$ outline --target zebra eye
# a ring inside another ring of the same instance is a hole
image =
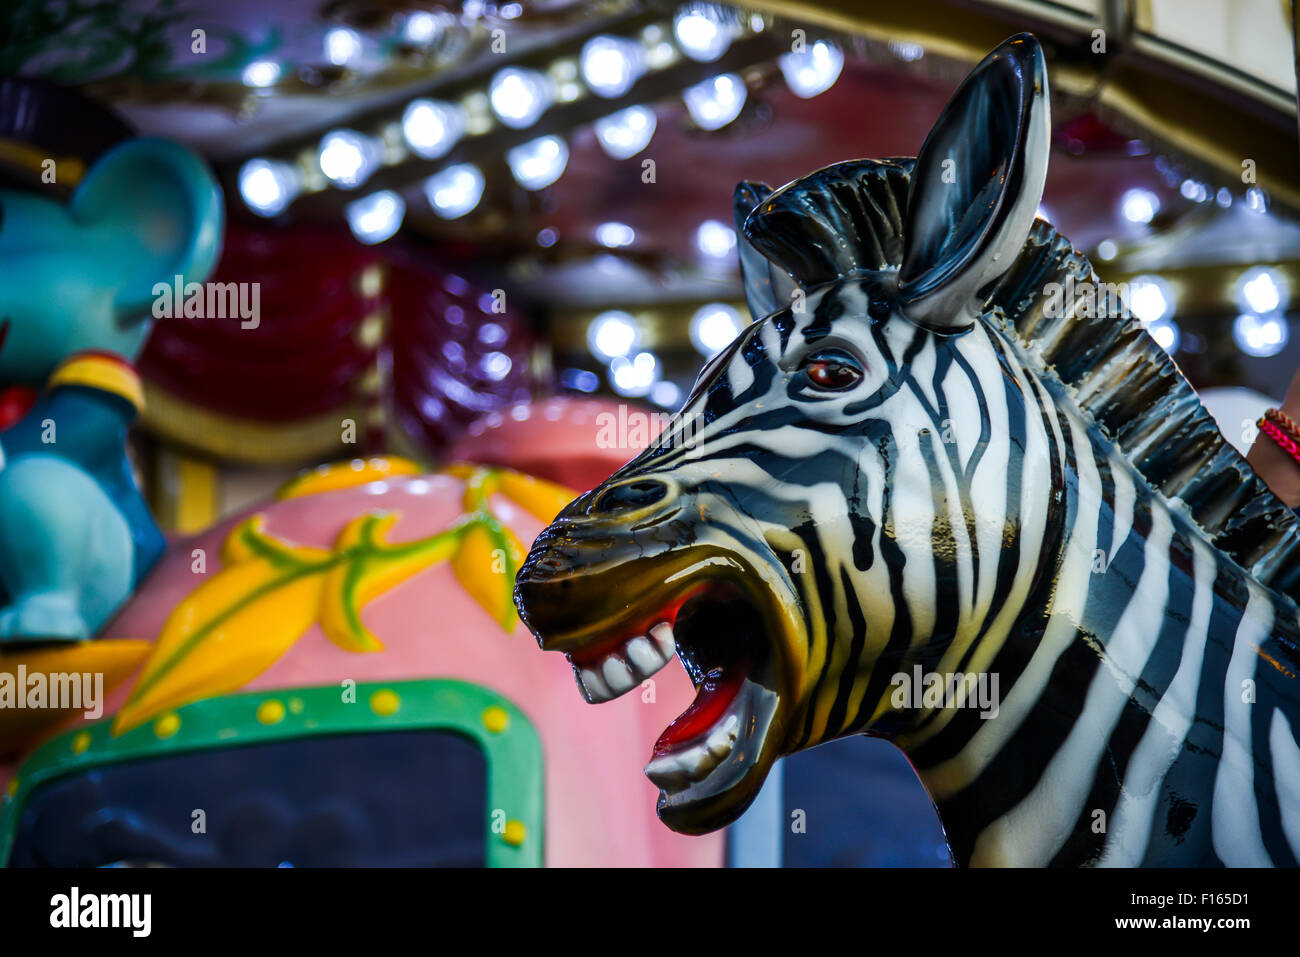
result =
[[[801,370],[815,388],[828,391],[843,391],[855,386],[863,379],[863,372],[857,360],[845,352],[838,350],[829,350],[811,354],[801,365]]]

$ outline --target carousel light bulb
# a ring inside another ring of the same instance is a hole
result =
[[[447,168],[436,173],[425,181],[423,189],[432,208],[439,217],[449,220],[464,216],[477,206],[482,196],[485,182],[482,172],[474,164],[462,163]]]
[[[1151,323],[1146,326],[1147,331],[1161,348],[1167,353],[1172,354],[1177,351],[1181,338],[1180,329],[1173,319],[1167,318],[1162,318]]]
[[[434,14],[427,11],[416,11],[409,14],[404,23],[402,31],[402,36],[405,41],[419,46],[426,46],[432,43],[438,33],[439,23]]]
[[[661,380],[653,386],[650,395],[651,401],[663,408],[675,409],[681,401],[681,389],[673,382],[666,380]]]
[[[489,90],[489,99],[493,110],[502,123],[514,129],[521,129],[532,125],[554,102],[554,88],[549,78],[538,71],[513,67],[509,67],[499,71],[492,79]]]
[[[597,120],[594,125],[595,134],[601,146],[609,157],[617,160],[626,159],[637,154],[648,145],[655,131],[657,123],[654,111],[646,106],[633,106]]]
[[[632,227],[620,222],[607,222],[599,225],[595,231],[595,237],[600,244],[608,248],[618,248],[632,245],[635,241],[636,234]]]
[[[397,232],[402,222],[405,211],[405,203],[400,195],[390,190],[384,190],[354,201],[345,208],[345,216],[353,234],[359,242],[370,245],[385,241]]]
[[[892,53],[899,59],[905,62],[914,62],[921,59],[924,55],[924,47],[917,43],[897,40],[890,40],[888,45]]]
[[[374,140],[355,131],[346,129],[329,132],[319,143],[318,160],[322,172],[335,185],[344,189],[352,189],[362,184],[379,165],[382,149]]]
[[[512,366],[512,361],[509,356],[504,353],[497,351],[486,354],[480,361],[480,367],[486,376],[494,381],[500,381],[506,377]]]
[[[800,51],[787,53],[778,58],[778,64],[789,88],[797,97],[808,99],[828,90],[840,76],[844,62],[844,55],[837,45],[825,40],[819,40]]]
[[[1121,213],[1128,222],[1143,224],[1150,223],[1161,208],[1160,200],[1156,194],[1149,190],[1141,188],[1131,188],[1124,193],[1121,200]]]
[[[593,92],[604,98],[616,98],[625,94],[644,72],[644,57],[641,47],[631,40],[609,36],[597,36],[588,40],[582,49],[580,57],[580,68],[584,79]]]
[[[1260,315],[1286,309],[1289,303],[1289,289],[1285,278],[1278,270],[1261,266],[1252,268],[1243,272],[1236,283],[1235,296],[1238,307],[1244,312],[1252,312]]]
[[[575,368],[567,368],[560,374],[560,383],[565,388],[586,393],[594,392],[599,385],[599,379],[596,374],[587,370]]]
[[[300,187],[300,179],[297,172],[290,164],[280,161],[256,158],[246,162],[240,169],[238,180],[240,193],[246,204],[254,213],[266,217],[276,216],[286,208],[298,194]]]
[[[568,146],[562,137],[553,135],[531,140],[507,151],[507,162],[517,183],[527,190],[537,190],[553,184],[563,174],[569,155]]]
[[[1157,322],[1170,316],[1174,310],[1175,304],[1173,292],[1168,282],[1158,276],[1142,275],[1135,278],[1129,282],[1128,303],[1131,312],[1145,325]]]
[[[241,77],[243,82],[246,86],[262,88],[269,87],[278,81],[281,73],[281,68],[279,64],[273,61],[263,59],[251,62],[243,69]]]
[[[738,116],[746,101],[747,93],[743,79],[733,74],[721,74],[686,88],[682,93],[684,102],[693,121],[703,130],[710,131],[724,127]]]
[[[327,31],[324,41],[325,53],[328,60],[335,65],[345,65],[360,55],[363,46],[361,36],[354,30],[344,27],[334,27]]]
[[[740,332],[744,325],[742,318],[736,310],[725,303],[709,303],[697,310],[690,321],[689,333],[693,345],[703,356],[710,357],[727,347]]]
[[[698,62],[713,62],[723,55],[731,44],[731,31],[712,8],[684,9],[674,19],[674,31],[679,47],[686,56]]]
[[[609,310],[599,314],[591,320],[587,330],[587,339],[588,347],[592,354],[603,361],[608,362],[620,357],[625,357],[636,347],[640,340],[640,330],[634,317],[625,311]]]
[[[425,99],[418,99],[411,102],[403,112],[402,127],[404,138],[413,152],[425,159],[436,159],[445,155],[463,135],[467,122],[464,110],[457,105]]]
[[[632,360],[623,355],[610,361],[609,378],[614,391],[624,396],[639,397],[647,395],[652,389],[659,376],[659,364],[654,355],[648,352],[639,352]]]
[[[1281,315],[1275,313],[1262,316],[1251,313],[1243,313],[1236,318],[1233,327],[1233,337],[1238,347],[1243,353],[1255,357],[1267,357],[1277,354],[1285,347],[1289,339],[1289,328]]]
[[[1201,203],[1206,202],[1210,197],[1210,191],[1208,186],[1201,182],[1191,179],[1185,179],[1180,186],[1180,193],[1187,199],[1194,202]]]
[[[736,247],[737,240],[735,232],[732,228],[717,220],[707,220],[698,227],[696,234],[696,244],[701,253],[706,256],[717,259],[727,258]]]

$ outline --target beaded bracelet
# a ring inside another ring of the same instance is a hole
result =
[[[1270,408],[1265,413],[1265,417],[1271,421],[1291,437],[1296,442],[1300,445],[1300,426],[1288,415],[1278,408]]]
[[[1268,436],[1276,444],[1293,458],[1300,465],[1300,444],[1270,418],[1266,416],[1260,419],[1258,424],[1261,431]]]

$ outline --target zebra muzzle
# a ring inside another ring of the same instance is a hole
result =
[[[516,605],[543,649],[565,654],[584,698],[591,703],[605,702],[632,690],[678,657],[696,689],[695,699],[655,741],[645,773],[660,790],[657,813],[670,828],[685,833],[704,833],[733,821],[756,796],[769,768],[784,749],[784,705],[794,699],[782,691],[793,688],[789,668],[802,658],[789,626],[789,599],[763,583],[779,577],[752,570],[758,556],[742,556],[698,543],[680,519],[642,524],[630,532],[614,529],[600,510],[598,519],[563,516],[536,541],[516,580]],[[630,484],[624,495],[643,523],[642,498],[652,491]]]

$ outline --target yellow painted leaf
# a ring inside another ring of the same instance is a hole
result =
[[[456,478],[463,480],[467,479],[471,474],[485,467],[466,462],[456,462],[443,467],[442,472]]]
[[[344,560],[326,574],[319,619],[326,636],[345,650],[363,652],[383,650],[382,642],[361,622],[361,609],[372,599],[433,564],[449,558],[456,548],[458,535],[454,530],[404,545],[390,546],[385,541],[388,532],[399,517],[397,513],[373,513],[358,517],[346,526],[336,543],[336,553],[344,556]]]
[[[237,690],[267,669],[304,633],[316,618],[326,573],[338,562],[328,553],[299,547],[265,536],[252,518],[232,531],[223,553],[238,559],[204,582],[179,603],[167,620],[126,702],[114,721],[113,732],[118,735],[165,711],[199,699]]]
[[[578,493],[561,485],[512,470],[502,470],[498,477],[499,491],[543,522],[550,523],[566,505],[578,497]]]
[[[149,653],[150,645],[148,641],[129,639],[100,639],[63,645],[19,646],[0,651],[0,676],[14,688],[24,687],[18,684],[19,667],[23,668],[26,680],[39,673],[47,676],[78,674],[102,675],[102,691],[105,696],[127,678]],[[67,720],[75,713],[83,713],[87,708],[59,709],[50,705],[39,708],[6,707],[0,694],[0,753],[8,753]]]
[[[420,474],[423,470],[417,462],[398,456],[389,455],[325,464],[300,474],[281,487],[277,494],[278,499],[288,499],[351,487],[396,476]]]
[[[514,629],[516,616],[512,598],[515,575],[524,558],[524,547],[510,530],[485,514],[474,520],[463,532],[460,545],[452,559],[453,570],[466,591],[508,632]]]
[[[223,566],[228,568],[259,556],[270,559],[277,564],[316,563],[328,559],[330,555],[328,551],[308,546],[297,545],[279,539],[265,531],[266,517],[258,512],[236,526],[228,535],[222,546],[221,558]]]
[[[462,506],[466,512],[471,514],[487,510],[487,500],[497,489],[499,474],[497,470],[484,467],[474,469],[468,474],[463,477],[465,486],[462,497]]]

